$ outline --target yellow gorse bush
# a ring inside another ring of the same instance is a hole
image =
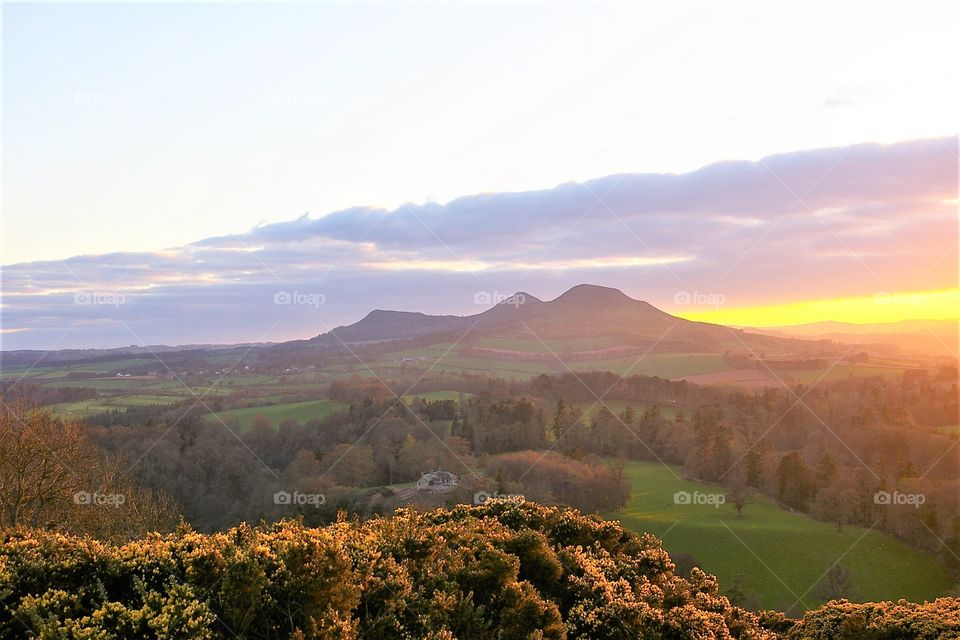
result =
[[[362,638],[461,640],[590,638],[741,639],[873,637],[882,638],[948,638],[960,628],[955,600],[928,605],[832,603],[797,623],[774,613],[755,614],[733,606],[719,593],[716,579],[695,568],[689,579],[680,578],[656,537],[626,532],[618,523],[585,516],[575,510],[493,500],[482,506],[462,506],[426,512],[408,510],[364,522],[338,522],[323,528],[309,528],[294,520],[256,527],[245,525],[207,536],[181,526],[176,532],[119,544],[31,529],[7,529],[0,542],[0,637],[128,639],[233,638],[357,639]],[[896,635],[896,625],[906,620],[918,635]]]

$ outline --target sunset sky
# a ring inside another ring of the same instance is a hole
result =
[[[3,5],[3,349],[281,340],[314,336],[378,308],[459,314],[482,312],[484,299],[522,290],[548,300],[581,281],[610,286],[683,317],[740,325],[771,326],[830,320],[866,323],[957,316],[958,146],[960,86],[954,2],[884,7],[869,3],[805,3],[787,7],[758,2],[587,4]],[[281,293],[297,294],[293,304],[274,304]]]

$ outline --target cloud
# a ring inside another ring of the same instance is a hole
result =
[[[957,141],[956,137],[787,153],[755,161],[720,162],[686,174],[620,174],[538,191],[465,196],[445,204],[409,204],[390,210],[361,207],[259,226],[244,234],[220,236],[159,252],[110,254],[10,265],[3,268],[3,348],[63,347],[112,346],[133,343],[233,342],[307,337],[355,320],[376,307],[443,313],[474,313],[473,292],[527,290],[545,299],[583,281],[619,287],[631,295],[666,307],[677,289],[722,292],[729,304],[746,305],[957,286]],[[323,305],[275,305],[274,294],[281,291],[324,295]],[[88,303],[91,295],[123,297],[121,304]]]

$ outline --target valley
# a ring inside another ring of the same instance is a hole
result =
[[[473,499],[475,491],[522,495],[549,503],[571,503],[586,511],[598,510],[635,531],[653,533],[686,571],[694,563],[718,577],[730,596],[746,607],[801,612],[826,602],[816,591],[823,575],[838,558],[850,575],[849,596],[864,599],[931,599],[949,591],[955,581],[949,550],[908,526],[912,512],[892,519],[849,493],[864,477],[859,458],[870,457],[869,474],[911,487],[910,471],[889,474],[903,459],[869,446],[869,429],[921,435],[925,452],[957,443],[955,408],[937,406],[956,375],[949,358],[882,347],[876,354],[838,342],[760,334],[683,320],[608,288],[582,285],[547,303],[524,293],[524,305],[498,304],[475,316],[435,316],[398,312],[372,312],[355,324],[310,339],[285,343],[176,349],[166,347],[56,354],[2,353],[4,401],[38,403],[60,418],[96,425],[103,446],[138,457],[143,481],[170,493],[196,525],[216,530],[246,519],[276,518],[285,512],[258,502],[261,491],[292,485],[323,490],[333,510],[299,513],[321,524],[342,508],[362,516],[411,504],[434,506]],[[453,469],[474,487],[449,496],[425,497],[413,487],[419,473],[434,468]],[[719,506],[674,503],[675,493],[725,495],[746,487],[750,495],[740,516],[729,502]],[[913,467],[931,465],[927,491],[949,491],[950,462],[916,449]],[[864,393],[911,398],[912,410],[891,399],[880,417],[861,401]],[[252,483],[246,503],[227,496],[242,477]],[[800,476],[792,480],[783,465],[799,451]],[[181,463],[166,441],[175,437],[188,447]],[[831,479],[818,479],[825,455],[837,469]],[[862,515],[839,517],[831,499]],[[234,505],[226,512],[214,507],[220,494]],[[730,479],[718,465],[739,470]],[[216,468],[212,479],[195,471]],[[807,398],[799,414],[794,399]]]

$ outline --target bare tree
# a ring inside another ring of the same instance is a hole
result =
[[[727,501],[731,503],[736,510],[738,518],[742,517],[742,512],[750,497],[750,489],[743,474],[738,472],[731,475],[727,485],[725,497]]]
[[[844,598],[850,599],[855,597],[855,591],[850,570],[837,561],[832,564],[827,572],[815,587],[813,593],[818,597],[826,601]]]
[[[84,479],[80,472],[89,472],[96,462],[95,452],[87,445],[78,424],[54,420],[48,412],[19,406],[0,409],[0,497],[3,507],[3,523],[8,526],[40,526],[43,519],[53,517],[66,508],[73,495],[84,488]]]
[[[127,464],[121,457],[105,458],[87,438],[81,424],[57,419],[48,411],[4,404],[0,409],[0,504],[3,526],[54,528],[69,532],[117,540],[139,536],[148,531],[172,529],[176,522],[175,504],[166,494],[137,489],[130,476]]]

